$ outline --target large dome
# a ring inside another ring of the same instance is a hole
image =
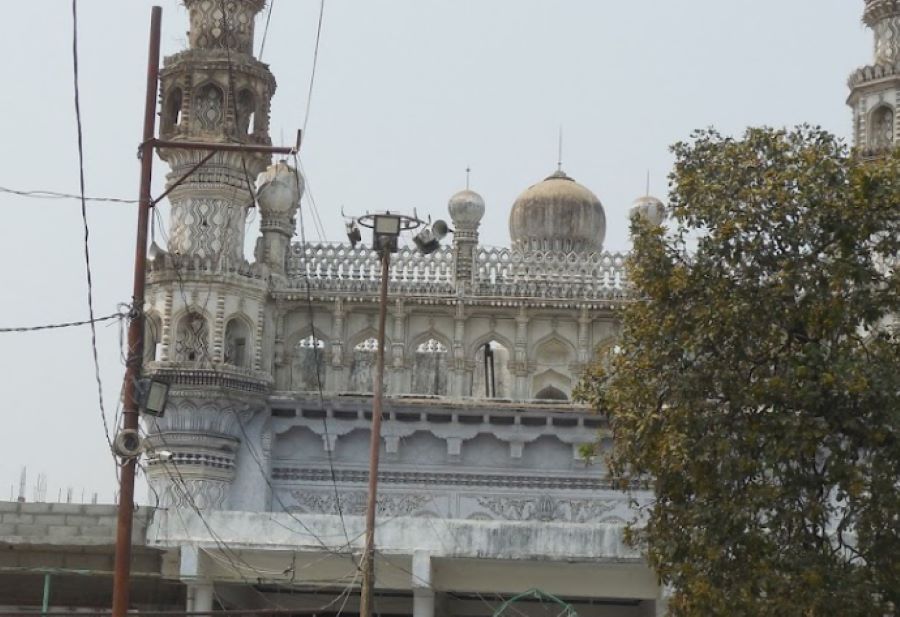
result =
[[[570,252],[593,252],[602,250],[606,228],[605,214],[600,200],[587,188],[579,184],[559,170],[541,182],[530,187],[517,198],[510,213],[509,226],[513,248],[522,251],[548,250]]]

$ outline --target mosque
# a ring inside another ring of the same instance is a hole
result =
[[[469,188],[450,197],[447,209],[453,240],[428,255],[402,243],[390,265],[384,380],[385,401],[376,532],[376,612],[381,615],[487,617],[504,612],[503,602],[535,589],[514,604],[514,612],[532,617],[569,608],[583,617],[640,617],[666,614],[666,593],[638,551],[624,542],[624,528],[652,499],[652,493],[614,491],[606,478],[602,454],[612,443],[604,420],[571,398],[584,369],[617,340],[619,310],[630,301],[624,255],[604,251],[605,211],[597,196],[559,168],[523,191],[509,209],[510,247],[487,247],[478,241],[485,200]],[[169,241],[151,260],[148,273],[144,373],[172,384],[166,414],[141,419],[150,451],[146,472],[157,507],[150,513],[143,544],[160,554],[159,576],[183,585],[187,610],[287,608],[306,614],[356,614],[359,609],[359,560],[363,539],[379,306],[380,256],[367,244],[302,242],[294,235],[304,180],[290,164],[256,154],[221,152],[170,193]],[[184,0],[190,14],[189,48],[166,59],[160,78],[162,139],[270,144],[269,113],[276,79],[253,55],[254,21],[265,0],[234,0],[226,29],[216,1]],[[865,22],[875,33],[875,61],[850,78],[855,140],[865,151],[893,147],[900,107],[900,4],[894,0],[865,0]],[[161,152],[173,182],[197,164],[202,153],[174,148]],[[248,207],[256,204],[261,223],[253,261],[243,255]],[[636,200],[630,214],[661,222],[663,203],[649,195]]]

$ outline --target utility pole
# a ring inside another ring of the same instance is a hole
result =
[[[151,189],[153,154],[152,140],[155,134],[156,107],[157,101],[162,9],[156,5],[152,9],[148,58],[143,133],[143,138],[139,151],[141,163],[138,216],[131,314],[128,331],[128,348],[124,380],[122,424],[123,430],[137,430],[139,425],[139,414],[135,388],[136,381],[140,375],[143,358],[143,342],[144,320],[143,314],[149,213],[152,204]],[[125,617],[129,603],[130,571],[136,458],[123,458],[120,468],[120,481],[113,586],[112,617]]]
[[[374,610],[375,561],[374,537],[377,502],[377,490],[383,404],[385,336],[388,290],[390,275],[390,254],[398,251],[398,239],[402,231],[412,231],[422,226],[426,227],[412,239],[422,253],[429,254],[438,249],[442,238],[451,231],[444,221],[426,222],[417,217],[386,212],[375,214],[369,214],[350,220],[347,224],[348,237],[354,248],[361,239],[360,226],[373,229],[373,249],[379,253],[381,264],[381,273],[375,380],[373,386],[373,400],[367,501],[365,523],[365,544],[362,562],[362,576],[360,606],[360,617],[372,617]]]
[[[374,535],[377,498],[377,478],[379,463],[383,401],[384,355],[387,301],[390,266],[390,249],[384,246],[381,250],[381,279],[376,359],[376,372],[373,396],[373,408],[370,447],[370,458],[366,515],[365,548],[363,558],[363,573],[360,603],[360,617],[372,617],[374,601]]]
[[[131,314],[128,329],[128,350],[123,388],[122,430],[117,437],[130,433],[136,434],[139,426],[139,410],[137,382],[141,375],[143,359],[144,315],[148,229],[150,210],[174,188],[203,166],[216,152],[225,151],[277,154],[296,154],[299,147],[300,133],[295,147],[275,147],[260,145],[222,144],[182,141],[163,141],[155,138],[159,71],[162,7],[153,6],[151,16],[143,132],[143,138],[138,150],[141,164],[138,215]],[[113,588],[112,617],[125,617],[129,607],[130,567],[131,563],[135,473],[138,456],[123,456],[121,461]],[[154,201],[151,195],[152,167],[155,150],[163,147],[190,150],[204,150],[208,153],[186,174],[169,185],[166,191]]]

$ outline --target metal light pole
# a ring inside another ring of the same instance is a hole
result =
[[[385,336],[388,290],[390,274],[390,255],[398,250],[398,239],[401,231],[412,231],[422,226],[426,227],[413,238],[420,251],[427,254],[437,250],[440,241],[450,230],[442,220],[429,223],[416,218],[387,212],[382,214],[368,214],[350,221],[347,225],[348,237],[354,247],[362,239],[358,225],[371,228],[373,232],[373,247],[380,255],[381,271],[375,381],[373,388],[373,400],[366,519],[365,545],[362,563],[362,579],[360,605],[360,617],[371,617],[374,611],[375,553],[374,539],[377,498],[377,489],[383,403]]]

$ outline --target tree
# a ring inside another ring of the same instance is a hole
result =
[[[749,129],[742,139],[726,138],[711,130],[694,133],[691,141],[673,146],[676,162],[670,180],[669,231],[640,220],[633,221],[634,247],[628,267],[635,300],[624,309],[622,338],[606,370],[599,362],[582,384],[581,395],[608,416],[615,444],[608,460],[611,476],[622,488],[647,481],[657,497],[643,519],[629,529],[629,539],[645,546],[650,563],[673,592],[669,609],[674,616],[891,615],[900,602],[900,343],[891,317],[900,313],[900,279],[893,268],[900,250],[900,155],[869,161],[855,157],[838,139],[819,129],[806,126],[793,130]]]

